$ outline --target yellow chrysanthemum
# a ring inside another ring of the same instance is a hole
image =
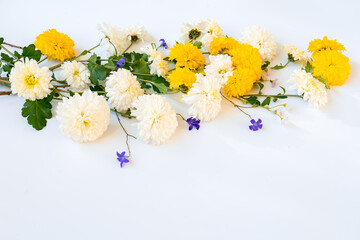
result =
[[[338,51],[344,51],[345,49],[345,47],[340,43],[336,41],[338,40],[330,40],[326,37],[325,35],[323,39],[315,39],[311,41],[310,41],[308,49],[309,52],[313,52],[314,53],[326,49],[324,50],[328,49]]]
[[[202,51],[192,44],[188,42],[185,42],[185,44],[181,43],[177,43],[174,47],[170,48],[169,59],[171,60],[175,60],[177,61],[176,65],[179,66],[191,69],[195,69],[204,64],[205,64],[205,59],[202,53]]]
[[[232,76],[229,76],[227,83],[224,88],[224,92],[227,96],[232,97],[236,97],[244,95],[250,91],[252,89],[254,82],[258,80],[258,75],[256,75],[252,69],[239,67],[241,68],[238,68],[234,71]]]
[[[312,65],[314,68],[313,73],[314,77],[321,76],[327,81],[329,85],[335,86],[339,86],[343,84],[348,77],[350,73],[350,69],[349,58],[344,55],[340,52],[328,49],[319,52],[313,56],[313,60]]]
[[[236,47],[241,44],[238,41],[231,37],[217,37],[219,38],[215,38],[211,43],[210,47],[211,55],[216,55],[220,53],[228,53],[229,51],[230,50]]]
[[[35,45],[37,49],[41,50],[41,53],[48,56],[48,60],[55,59],[62,61],[75,57],[74,46],[74,42],[68,35],[59,32],[55,29],[50,29],[45,31],[36,37]]]
[[[252,70],[254,74],[255,77],[256,75],[256,80],[260,79],[260,78],[262,71],[261,67],[262,65],[261,56],[259,52],[259,50],[248,44],[240,44],[235,48],[230,50],[229,53],[232,58],[233,65],[236,67],[239,67],[243,69],[246,68]]]
[[[190,70],[186,68],[176,68],[169,76],[168,74],[168,78],[170,82],[170,87],[178,87],[182,85],[186,86],[189,90],[191,88],[193,84],[196,80],[196,76],[195,73]]]

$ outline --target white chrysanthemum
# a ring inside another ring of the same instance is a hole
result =
[[[29,100],[33,101],[37,99],[42,99],[46,97],[50,94],[52,86],[50,83],[51,79],[51,73],[47,67],[42,67],[40,68],[38,64],[35,60],[26,58],[25,61],[20,61],[16,62],[10,73],[9,80],[11,83],[11,87],[12,93],[17,94],[22,97]]]
[[[313,77],[312,74],[306,72],[306,71],[299,69],[298,69],[294,71],[290,77],[289,82],[291,82],[295,84],[289,88],[292,89],[298,89],[298,94],[300,95],[304,94],[303,98],[310,101],[308,102],[316,108],[319,108],[323,106],[327,103],[328,99],[325,85],[318,80]]]
[[[259,50],[263,62],[270,61],[271,61],[276,54],[277,50],[277,44],[274,38],[273,34],[269,33],[266,29],[258,27],[259,26],[252,26],[248,28],[247,28],[243,34],[241,40],[240,38],[240,42],[249,44]]]
[[[210,64],[205,67],[205,72],[207,76],[209,75],[215,77],[220,83],[222,85],[226,84],[228,77],[232,75],[234,69],[232,63],[231,58],[229,55],[219,54],[215,56],[209,55]]]
[[[133,107],[136,109],[132,111],[132,115],[134,115],[138,121],[138,129],[140,130],[139,137],[146,142],[150,142],[157,145],[165,142],[172,136],[176,129],[178,124],[175,112],[168,101],[164,97],[157,95],[153,94],[149,95],[140,96],[137,101],[134,102]]]
[[[148,40],[149,38],[149,36],[145,28],[141,26],[135,25],[133,25],[126,28],[125,33],[126,36],[128,41],[135,41],[139,40],[143,41],[143,42]]]
[[[151,74],[157,73],[156,74],[159,76],[165,77],[168,72],[170,69],[170,67],[167,61],[164,60],[164,55],[162,52],[158,51],[150,44],[144,48],[141,49],[143,52],[149,55],[149,61],[153,63],[150,64],[150,68]]]
[[[290,44],[285,44],[283,48],[286,53],[292,55],[293,58],[301,64],[304,65],[309,61],[309,62],[311,61],[309,56],[303,51],[302,51],[294,46]]]
[[[225,35],[223,32],[223,31],[215,20],[207,20],[206,24],[206,28],[205,30],[206,32],[203,37],[201,41],[203,46],[206,51],[209,51],[210,46],[212,42],[215,38],[222,37],[226,36]]]
[[[183,96],[183,101],[188,104],[192,104],[189,110],[189,115],[196,118],[200,119],[202,121],[209,121],[215,118],[219,114],[221,107],[221,100],[222,100],[220,92],[221,85],[217,79],[211,76],[206,76],[206,77],[201,74],[197,74],[197,79],[193,86],[187,94]]]
[[[135,76],[128,70],[121,68],[119,68],[116,72],[112,72],[108,78],[106,82],[106,87],[105,89],[109,98],[109,101],[114,108],[118,111],[126,110],[131,107],[133,102],[140,96],[144,94],[144,90],[141,87]]]
[[[91,82],[89,78],[90,76],[90,72],[86,66],[83,63],[75,61],[67,61],[62,64],[61,69],[62,69],[61,74],[67,81],[70,85],[70,86],[76,90],[78,90],[82,91],[90,87]]]
[[[101,136],[106,130],[110,121],[110,109],[104,97],[97,94],[97,93],[86,90],[81,96],[77,93],[72,97],[63,99],[63,102],[59,103],[57,110],[57,118],[60,122],[60,129],[65,136],[69,137],[78,142],[87,142],[95,140]]]
[[[114,55],[116,53],[115,48],[116,48],[118,54],[120,54],[127,48],[129,44],[127,39],[127,35],[117,27],[109,24],[107,23],[103,23],[102,25],[98,25],[98,28],[106,37],[102,44],[106,46],[107,50],[110,55]]]
[[[185,22],[183,27],[181,30],[182,35],[182,39],[186,41],[193,41],[200,40],[206,31],[207,22],[203,20],[199,21],[191,21],[186,23]]]

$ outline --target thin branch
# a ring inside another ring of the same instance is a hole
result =
[[[235,103],[224,95],[222,92],[220,92],[224,99],[225,99],[231,103],[232,103],[234,107],[238,108],[240,111],[246,115],[251,119],[252,119],[251,115],[247,113],[240,108],[243,107]]]
[[[1,90],[0,95],[11,95],[12,93],[12,91],[2,91]]]
[[[24,48],[16,45],[14,45],[9,43],[3,42],[3,44],[14,48],[22,49]]]
[[[126,135],[126,143],[129,154],[129,158],[131,158],[131,152],[130,147],[128,141],[129,141],[129,137],[134,137],[132,138],[136,139],[136,137],[132,135],[129,134],[126,130],[121,122],[118,112],[115,112],[116,115],[119,123]]]

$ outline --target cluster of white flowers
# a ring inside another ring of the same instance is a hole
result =
[[[42,67],[40,68],[38,64],[35,60],[26,58],[24,61],[20,61],[16,62],[10,73],[9,80],[11,83],[11,87],[12,93],[17,94],[21,97],[33,101],[37,99],[42,99],[46,97],[50,94],[52,86],[50,83],[51,79],[51,73],[47,67]]]
[[[311,62],[311,60],[309,56],[303,51],[302,51],[294,46],[290,44],[285,44],[287,45],[284,45],[283,49],[286,53],[291,55],[296,62],[297,60],[300,64],[304,65],[308,62]]]
[[[108,97],[111,104],[117,111],[121,111],[129,109],[132,105],[135,100],[140,96],[144,94],[144,90],[140,86],[139,82],[138,82],[136,77],[130,71],[125,69],[119,68],[116,72],[112,72],[108,78],[106,82],[106,87],[105,89],[107,93],[107,97]]]
[[[76,94],[72,97],[63,99],[63,102],[59,103],[57,110],[57,117],[60,123],[60,129],[64,135],[69,137],[78,142],[87,142],[96,140],[99,137],[106,131],[110,121],[110,109],[104,97],[97,94],[97,93],[86,90],[82,95]]]
[[[149,95],[140,96],[137,101],[134,102],[133,107],[135,108],[132,113],[138,121],[139,137],[146,142],[150,142],[156,145],[163,143],[169,139],[173,134],[177,128],[178,124],[176,117],[176,113],[167,100],[163,97],[158,95],[153,94]]]
[[[103,23],[103,24],[98,26],[99,31],[101,31],[106,37],[105,41],[102,43],[107,46],[107,50],[110,55],[114,55],[116,51],[120,54],[127,48],[129,47],[131,43],[139,40],[143,42],[148,40],[150,38],[145,28],[137,25],[133,25],[129,27],[124,30],[122,30],[116,26],[111,25],[107,23]]]
[[[164,54],[156,49],[156,47],[153,47],[155,46],[151,44],[141,49],[143,52],[149,55],[149,61],[151,61],[150,68],[150,72],[151,74],[155,74],[155,73],[159,76],[164,77],[167,75],[170,69],[170,67],[167,61],[164,60]]]
[[[75,61],[67,61],[62,64],[61,69],[62,69],[61,74],[67,81],[71,87],[77,90],[83,91],[89,87],[91,83],[89,78],[90,76],[90,72],[86,66],[83,63]]]
[[[308,73],[304,70],[298,69],[294,71],[290,77],[289,82],[293,83],[293,85],[289,88],[292,89],[297,89],[299,95],[303,95],[304,100],[309,100],[309,103],[315,107],[315,108],[319,108],[325,105],[328,101],[328,99],[325,85],[318,80],[313,77],[311,73]]]
[[[269,33],[266,29],[253,25],[255,26],[251,26],[245,30],[241,37],[240,42],[249,44],[259,50],[263,62],[270,61],[271,61],[276,54],[277,50],[277,44],[274,38],[273,34]]]
[[[202,121],[209,121],[215,118],[219,114],[221,107],[221,100],[222,100],[220,92],[221,84],[217,78],[211,75],[205,76],[201,74],[197,74],[197,79],[193,86],[187,94],[183,96],[183,101],[188,104],[192,104],[189,110],[189,115],[190,115],[199,119]]]

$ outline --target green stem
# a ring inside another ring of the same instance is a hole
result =
[[[287,63],[284,65],[279,64],[281,65],[277,65],[273,67],[270,68],[272,69],[279,70],[285,68],[290,62],[294,62],[292,61],[294,60],[288,59]]]
[[[128,51],[126,50],[129,50],[132,45],[133,45],[134,41],[131,41],[130,45],[126,48],[122,54],[122,55]]]
[[[244,95],[240,97],[249,97],[253,96],[264,97],[280,97],[278,96],[282,97],[280,96],[292,97],[296,97],[303,98],[302,96],[298,95],[289,95],[285,94],[279,95],[272,95],[256,94],[246,94],[248,95]]]
[[[124,117],[131,119],[135,118],[135,117],[130,115],[130,116],[125,113],[121,112],[118,111],[114,109],[109,109],[112,111],[119,114]]]
[[[46,57],[44,58],[37,63],[39,64],[47,59],[49,57]]]
[[[3,44],[0,45],[2,48],[3,49],[14,58],[17,59],[17,57],[10,51],[5,47],[4,48]]]
[[[121,122],[119,115],[119,113],[117,112],[115,112],[119,123],[126,135],[126,143],[129,154],[129,159],[131,159],[131,152],[130,147],[128,142],[129,138],[130,137],[134,137],[132,138],[136,139],[136,137],[132,135],[129,134],[126,130]]]
[[[186,119],[179,113],[176,114],[179,116],[186,122]]]
[[[203,54],[212,54],[209,52],[203,52]]]
[[[251,119],[253,119],[250,114],[247,113],[241,109],[243,107],[235,103],[224,95],[222,92],[220,92],[224,99],[225,99],[231,103],[232,103],[234,107],[238,108],[240,111],[246,115]]]

